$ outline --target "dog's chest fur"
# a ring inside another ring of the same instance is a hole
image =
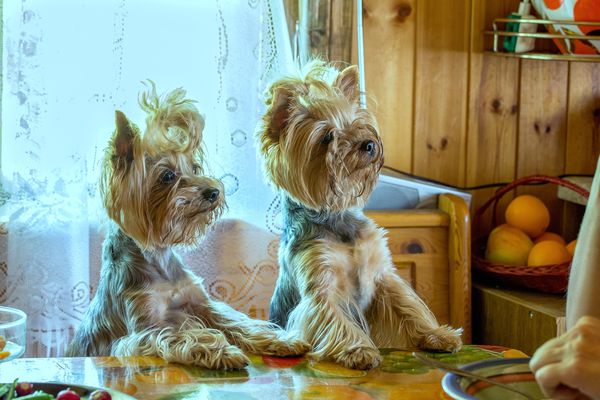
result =
[[[318,213],[298,205],[288,200],[286,212],[286,229],[282,238],[281,248],[283,256],[281,261],[288,268],[294,264],[294,256],[311,246],[321,247],[322,256],[318,264],[330,270],[333,275],[330,277],[335,283],[342,296],[353,300],[363,312],[369,306],[373,297],[376,277],[384,268],[388,268],[390,264],[390,255],[382,229],[377,228],[360,210],[348,210],[338,213]]]
[[[167,324],[181,324],[193,311],[197,311],[200,305],[206,301],[206,296],[198,289],[199,278],[193,277],[183,266],[180,260],[169,248],[163,253],[144,254],[131,239],[118,230],[107,237],[106,249],[104,253],[105,264],[111,271],[105,282],[110,286],[122,284],[122,290],[114,286],[110,292],[115,293],[131,306],[145,307],[144,313],[150,325],[161,326]]]

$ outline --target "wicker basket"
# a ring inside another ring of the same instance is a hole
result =
[[[565,293],[567,288],[570,262],[559,264],[533,267],[495,264],[484,258],[487,236],[474,238],[472,245],[472,259],[475,270],[490,278],[509,284],[528,288],[547,293]],[[497,207],[498,201],[506,194],[520,185],[534,183],[551,183],[565,187],[588,199],[589,191],[570,182],[559,178],[541,175],[534,175],[521,178],[497,190],[494,195],[475,212],[473,219],[474,223],[478,222],[489,207],[493,205],[492,225],[496,227]]]

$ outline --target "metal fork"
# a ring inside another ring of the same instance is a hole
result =
[[[415,352],[411,354],[417,359],[423,363],[427,365],[470,378],[482,381],[502,388],[513,392],[518,394],[529,400],[538,400],[530,395],[512,387],[508,385],[483,376],[458,368],[448,364],[422,355]]]

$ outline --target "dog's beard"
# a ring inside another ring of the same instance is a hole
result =
[[[163,243],[171,245],[180,245],[189,246],[194,245],[197,241],[206,231],[220,216],[224,209],[223,205],[219,203],[211,203],[205,200],[195,200],[185,201],[177,200],[180,205],[166,218],[161,231]]]

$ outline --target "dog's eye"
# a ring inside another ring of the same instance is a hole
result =
[[[175,180],[176,176],[175,172],[174,172],[170,170],[167,170],[163,172],[160,178],[161,182],[164,184],[169,184],[173,182]]]
[[[330,130],[322,137],[321,142],[322,145],[326,146],[333,141],[334,135],[333,137],[333,132]]]

